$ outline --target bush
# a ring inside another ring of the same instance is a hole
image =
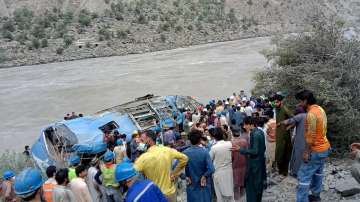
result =
[[[2,37],[11,41],[14,40],[14,36],[13,35],[10,31],[4,30],[2,33]]]
[[[160,37],[160,39],[163,43],[166,42],[166,35],[165,34],[161,34]]]
[[[31,33],[33,36],[40,39],[45,37],[45,30],[43,26],[39,25],[34,25],[32,30]]]
[[[70,24],[73,20],[74,16],[72,12],[71,11],[67,11],[64,15],[63,17],[64,23],[65,24]]]
[[[287,91],[290,95],[289,103],[296,103],[293,98],[295,93],[302,89],[308,89],[313,91],[317,97],[319,104],[324,107],[328,117],[328,136],[333,147],[339,152],[344,152],[348,150],[349,144],[360,139],[360,104],[360,85],[358,85],[360,76],[360,70],[358,64],[360,64],[360,42],[357,40],[350,40],[344,39],[342,29],[344,28],[342,23],[333,18],[329,19],[319,15],[315,20],[313,19],[312,29],[309,33],[296,36],[291,38],[274,40],[277,46],[275,50],[266,53],[267,58],[274,63],[272,66],[258,73],[255,78],[256,84],[253,93],[256,95],[266,94],[270,91]]]
[[[82,10],[81,10],[78,17],[78,22],[81,24],[79,25],[85,26],[89,26],[91,23],[91,16],[90,12],[84,9]]]
[[[179,25],[178,24],[175,28],[176,33],[177,32],[179,32],[183,31],[183,26]]]
[[[65,47],[67,48],[73,43],[74,39],[74,37],[70,35],[65,35],[63,39]]]
[[[228,16],[228,20],[231,24],[235,24],[238,23],[238,20],[235,13],[235,11],[233,8],[231,9],[230,10],[227,16]]]
[[[122,30],[117,30],[116,37],[120,39],[126,39],[128,35],[128,33],[126,31]]]
[[[24,169],[28,167],[34,167],[34,163],[32,159],[28,157],[21,153],[18,153],[10,151],[4,151],[0,156],[0,162],[1,160],[0,169],[0,173],[3,173],[4,171],[9,169],[14,171],[17,174],[21,172]]]
[[[25,43],[28,39],[27,34],[24,32],[20,32],[22,33],[17,34],[15,38],[15,40],[19,42],[20,44],[25,45]]]
[[[5,22],[4,23],[2,27],[2,30],[5,30],[10,32],[14,32],[15,30],[15,26],[13,21],[12,20],[8,20]]]
[[[64,48],[60,47],[56,49],[56,54],[61,55],[63,54],[64,50]]]
[[[142,14],[141,13],[137,19],[137,23],[142,24],[147,24],[148,22],[147,17],[144,15]]]
[[[35,38],[33,38],[31,42],[31,48],[29,49],[39,49],[41,44],[40,43],[39,39]]]
[[[48,46],[48,40],[46,39],[42,39],[41,42],[41,48],[49,47]]]
[[[22,30],[26,29],[26,30],[30,29],[33,16],[34,16],[33,12],[28,9],[25,6],[24,8],[18,9],[17,8],[14,12],[14,19],[19,29]]]
[[[5,51],[3,48],[0,48],[0,63],[2,63],[6,61],[7,61],[7,59]]]
[[[100,39],[105,40],[110,40],[111,38],[112,33],[106,28],[104,27],[100,29],[98,33],[100,36],[101,37],[102,35],[102,38]]]

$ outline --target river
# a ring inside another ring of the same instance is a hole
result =
[[[211,98],[223,98],[243,89],[249,92],[253,86],[252,77],[254,73],[264,67],[266,60],[259,52],[265,48],[271,48],[269,38],[253,38],[236,41],[208,44],[157,52],[134,55],[89,59],[58,63],[0,69],[0,152],[9,149],[21,151],[24,145],[33,143],[40,133],[41,129],[50,123],[60,120],[67,114],[73,111],[77,113],[90,114],[100,110],[132,100],[137,97],[150,93],[157,95],[171,95],[176,94],[192,96],[201,101],[205,102]]]

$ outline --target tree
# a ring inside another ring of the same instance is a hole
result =
[[[266,94],[271,91],[285,91],[290,94],[288,103],[295,104],[294,94],[300,90],[304,89],[308,89],[313,91],[317,97],[319,104],[324,107],[328,117],[328,136],[333,147],[339,152],[347,151],[349,144],[360,139],[360,107],[358,104],[360,101],[360,86],[358,81],[360,77],[360,69],[358,65],[360,62],[360,43],[357,39],[348,40],[343,37],[343,23],[334,18],[327,18],[323,16],[318,16],[312,19],[312,30],[305,34],[300,34],[290,38],[272,40],[276,46],[276,50],[265,52],[266,57],[272,61],[273,65],[265,70],[258,73],[255,78],[256,84],[253,93],[256,95]]]
[[[49,47],[48,46],[48,40],[46,39],[42,39],[41,42],[41,48]]]
[[[74,37],[70,35],[65,35],[63,39],[65,47],[67,48],[73,43],[74,39]]]
[[[2,26],[2,30],[5,30],[10,32],[14,32],[15,30],[15,26],[13,21],[11,20],[7,20],[7,22],[6,20]]]
[[[31,42],[31,49],[34,48],[35,49],[39,49],[41,44],[40,43],[39,39],[35,38],[33,38]]]
[[[34,16],[33,12],[28,9],[25,7],[24,7],[20,9],[16,9],[14,12],[14,19],[19,29],[21,30],[28,29],[26,30],[30,29],[33,16]]]
[[[79,25],[85,26],[89,26],[91,23],[91,16],[90,12],[84,9],[82,10],[81,10],[78,17],[78,22],[81,24]]]
[[[4,30],[2,33],[2,37],[11,41],[14,40],[14,36],[13,35],[10,31]]]

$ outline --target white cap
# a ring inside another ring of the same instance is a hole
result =
[[[235,97],[234,96],[230,96],[230,99],[234,99]]]
[[[225,105],[229,105],[229,102],[227,101],[226,100]]]
[[[204,107],[203,112],[207,112],[208,111],[206,107],[205,109]]]
[[[247,99],[248,98],[244,97],[243,96],[242,101],[247,101]]]
[[[190,122],[188,123],[190,127],[193,125],[193,122]]]

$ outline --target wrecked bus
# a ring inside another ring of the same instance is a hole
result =
[[[193,111],[202,105],[194,99],[188,96],[161,96],[147,95],[142,97],[137,98],[133,101],[103,110],[91,115],[69,120],[64,120],[53,123],[43,129],[39,137],[31,148],[31,154],[38,167],[44,170],[51,165],[55,165],[61,167],[67,166],[67,159],[73,154],[79,154],[83,163],[89,162],[95,158],[99,158],[107,151],[107,145],[103,141],[104,130],[117,130],[121,134],[126,135],[126,141],[130,141],[134,130],[141,131],[158,127],[155,123],[159,123],[161,129],[164,124],[171,125],[175,117],[183,117],[178,115],[186,109]]]

